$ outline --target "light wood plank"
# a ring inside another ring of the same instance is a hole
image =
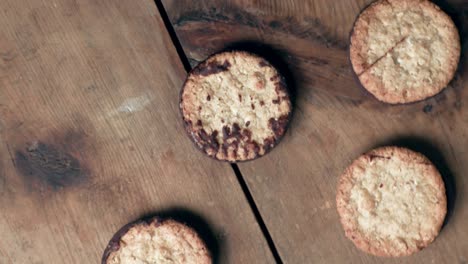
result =
[[[104,248],[111,237],[121,226],[142,216],[157,213],[180,218],[199,229],[220,263],[247,263],[253,259],[257,262],[272,263],[271,254],[233,172],[229,165],[206,159],[193,147],[184,132],[178,109],[179,91],[186,74],[153,1],[149,0],[128,1],[120,0],[82,0],[26,1],[6,0],[0,2],[0,137],[0,263],[99,263]]]

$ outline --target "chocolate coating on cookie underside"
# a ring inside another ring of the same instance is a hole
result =
[[[184,86],[181,98],[181,108],[187,132],[198,147],[208,155],[219,160],[224,160],[232,162],[254,159],[265,154],[275,146],[284,134],[291,114],[291,104],[283,78],[268,62],[261,58],[245,52],[234,51],[216,54],[197,66],[190,74]]]

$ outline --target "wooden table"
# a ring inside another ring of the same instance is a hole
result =
[[[466,263],[468,259],[468,181],[466,176],[468,147],[468,3],[464,0],[435,1],[456,20],[463,46],[461,61],[456,77],[442,93],[426,101],[408,105],[391,106],[380,103],[360,88],[353,76],[348,58],[348,35],[356,16],[370,0],[280,0],[234,1],[150,0],[53,0],[2,0],[0,4],[0,231],[0,263],[99,263],[103,249],[114,232],[122,225],[146,215],[157,214],[182,220],[196,228],[207,242],[218,263]],[[239,164],[239,171],[234,171],[229,164],[213,161],[198,152],[184,134],[178,111],[178,94],[188,69],[214,52],[233,47],[264,53],[287,75],[295,95],[295,111],[291,126],[282,143],[268,155],[255,161]],[[374,147],[388,144],[402,145],[423,152],[435,163],[444,176],[449,198],[449,216],[440,236],[426,249],[410,257],[397,259],[376,258],[360,252],[344,237],[334,202],[337,179],[346,166],[361,153]]]

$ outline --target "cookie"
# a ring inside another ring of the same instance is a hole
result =
[[[284,79],[274,67],[264,59],[253,54],[241,51],[232,51],[215,54],[197,66],[190,72],[182,90],[180,102],[180,107],[186,130],[197,147],[209,156],[219,160],[233,162],[250,160],[264,155],[276,145],[285,133],[291,115],[292,107],[290,99]]]
[[[105,250],[102,260],[102,264],[130,264],[147,263],[170,264],[175,263],[198,264],[208,264],[212,262],[209,252],[204,243],[199,237],[195,231],[185,225],[173,220],[161,220],[157,217],[146,221],[139,221],[128,225],[119,230],[109,243]]]
[[[358,248],[373,255],[395,257],[413,254],[429,245],[439,233],[445,217],[447,205],[444,183],[440,174],[432,163],[423,155],[404,148],[396,147],[381,147],[363,155],[353,162],[346,170],[339,180],[336,199],[338,212],[346,235]]]
[[[428,0],[380,0],[373,3],[361,13],[355,23],[351,36],[350,57],[353,68],[363,86],[379,100],[390,104],[415,102],[432,96],[443,90],[454,76],[460,57],[460,41],[457,29],[450,17],[437,6]]]

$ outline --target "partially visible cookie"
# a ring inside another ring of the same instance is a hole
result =
[[[378,0],[365,9],[356,20],[351,37],[350,55],[353,68],[363,86],[379,100],[389,103],[409,103],[425,99],[439,93],[450,81],[454,76],[460,56],[460,41],[457,29],[450,17],[437,6],[428,0]]]
[[[183,263],[190,264],[207,264],[212,263],[210,255],[204,243],[193,229],[173,220],[161,220],[156,218],[146,221],[141,221],[134,223],[128,225],[119,230],[109,243],[104,253],[102,264],[138,264],[142,263],[167,264]]]
[[[290,118],[292,108],[290,98],[283,78],[275,68],[264,59],[253,54],[241,51],[233,51],[215,54],[194,68],[190,73],[184,85],[181,95],[180,106],[186,130],[199,149],[211,157],[221,160],[232,162],[250,160],[264,155],[276,145],[285,132]]]
[[[360,249],[372,255],[397,257],[413,254],[429,245],[439,233],[445,217],[447,205],[444,183],[440,174],[432,163],[423,155],[404,148],[396,147],[381,147],[363,155],[353,162],[346,170],[339,180],[336,199],[340,219],[346,235]]]

